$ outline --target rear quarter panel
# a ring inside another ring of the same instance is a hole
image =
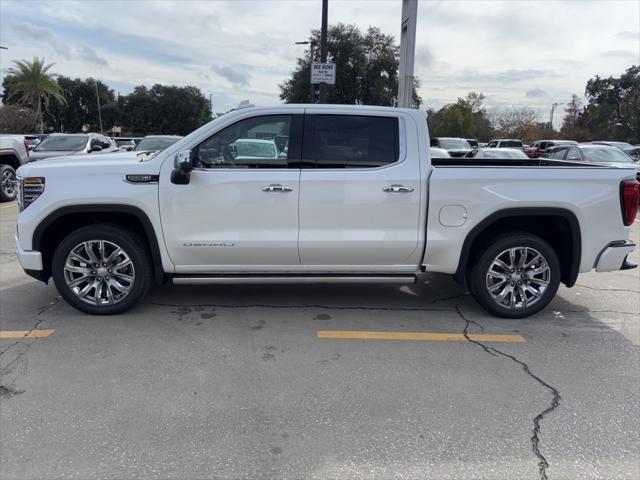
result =
[[[493,213],[509,208],[548,207],[565,209],[573,213],[579,222],[581,231],[582,251],[579,272],[586,272],[591,270],[600,251],[610,242],[629,238],[630,228],[623,225],[620,207],[619,189],[621,180],[634,178],[636,173],[632,169],[589,167],[505,167],[439,166],[433,169],[430,180],[427,228],[427,240],[424,263],[428,271],[454,273],[457,269],[464,240],[473,228]],[[445,226],[440,223],[440,212],[444,206],[463,206],[467,213],[467,217],[463,224],[457,227]]]

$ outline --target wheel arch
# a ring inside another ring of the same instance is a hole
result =
[[[60,243],[70,232],[87,225],[99,223],[109,223],[126,227],[138,232],[146,242],[151,256],[155,283],[162,283],[165,276],[156,232],[148,216],[140,208],[128,205],[108,204],[89,204],[87,205],[75,205],[62,207],[49,214],[35,229],[32,238],[32,249],[42,253],[43,267],[41,278],[47,281],[51,276],[51,264],[54,251]]]
[[[536,235],[547,241],[557,253],[561,264],[561,281],[568,287],[574,286],[579,272],[582,253],[582,245],[580,225],[574,213],[565,208],[543,207],[524,207],[499,210],[491,214],[472,229],[467,235],[464,241],[457,269],[453,276],[458,283],[464,283],[467,276],[473,251],[481,246],[484,242],[495,236],[508,231],[522,231]]]
[[[20,163],[19,158],[16,153],[10,152],[6,152],[6,151],[0,154],[0,165],[6,165],[11,166],[15,171],[20,167]]]

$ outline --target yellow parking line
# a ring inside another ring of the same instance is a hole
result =
[[[43,329],[39,330],[28,330],[16,331],[0,330],[0,339],[11,339],[34,338],[38,338],[47,337],[53,334],[55,330],[53,329]]]
[[[8,208],[13,206],[17,206],[17,203],[13,202],[15,203],[12,203],[4,205],[0,205],[0,209]]]
[[[458,333],[441,333],[419,332],[387,332],[365,331],[317,331],[317,337],[323,339],[355,339],[378,340],[407,340],[430,341],[466,341],[464,334]],[[478,334],[469,334],[469,338],[476,341],[519,343],[526,343],[525,339],[519,335]]]

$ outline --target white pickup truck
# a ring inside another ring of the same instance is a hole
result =
[[[625,258],[635,247],[628,237],[637,212],[639,192],[634,169],[542,159],[494,160],[431,158],[425,113],[418,110],[330,105],[284,105],[266,108],[244,107],[218,118],[159,153],[136,152],[45,160],[20,167],[16,246],[21,265],[29,275],[46,282],[51,276],[63,298],[76,308],[94,314],[119,314],[141,300],[151,286],[170,280],[176,284],[376,282],[412,284],[425,272],[441,272],[467,283],[477,302],[495,315],[518,318],[542,310],[555,295],[561,281],[571,287],[580,272],[616,270],[633,267]]]

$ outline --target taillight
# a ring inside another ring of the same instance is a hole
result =
[[[638,206],[640,202],[640,183],[634,180],[632,181],[626,181],[622,182],[620,191],[621,211],[624,225],[628,226],[632,225],[638,212]]]
[[[23,141],[27,155],[27,160],[29,160],[30,156],[29,149],[29,145],[25,137],[23,140]]]

